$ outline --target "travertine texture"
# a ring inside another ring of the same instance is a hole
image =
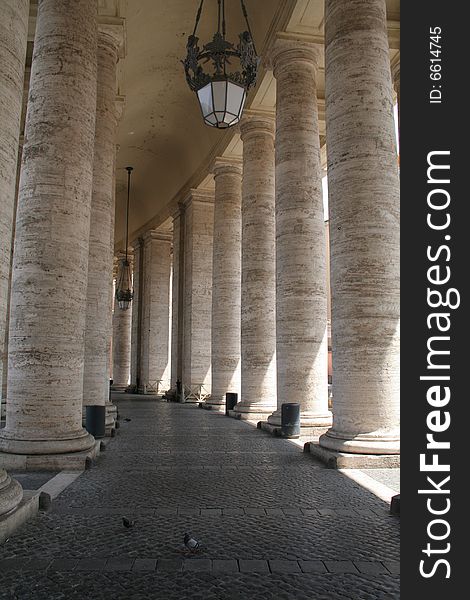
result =
[[[116,67],[117,61],[118,39],[106,32],[99,31],[98,38],[97,71],[97,99],[92,198],[90,226],[88,272],[83,390],[83,405],[105,405],[109,396],[109,374],[110,338],[109,323],[110,302],[109,291],[112,280],[112,268],[109,255],[109,242],[113,225],[114,177],[115,142],[117,121],[115,110]]]
[[[131,346],[130,383],[131,387],[135,389],[139,388],[141,377],[141,334],[142,278],[143,246],[143,242],[142,238],[138,238],[132,243],[133,253],[133,298],[132,303]]]
[[[185,204],[185,236],[184,249],[185,253],[184,278],[184,316],[182,382],[186,390],[198,390],[202,386],[205,393],[210,393],[211,379],[211,334],[212,278],[213,227],[214,219],[214,197],[212,192],[192,190]]]
[[[114,303],[113,320],[113,368],[112,373],[113,385],[113,389],[120,390],[126,389],[129,384],[130,380],[131,348],[131,330],[132,322],[133,302],[128,310],[120,310],[117,301]],[[119,260],[124,259],[126,255],[120,255]]]
[[[0,356],[0,395],[3,387],[2,379],[6,357],[3,353],[6,346],[5,333],[7,316],[11,247],[16,181],[19,139],[28,23],[29,0],[4,0],[0,12]],[[0,467],[0,516],[15,508],[22,499],[22,490],[20,485],[9,477],[4,470]]]
[[[276,407],[276,333],[275,310],[275,176],[274,153],[274,115],[245,111],[240,127],[243,144],[242,225],[242,281],[241,304],[241,398],[235,409],[238,412],[268,414]]]
[[[182,360],[183,338],[183,314],[184,292],[183,277],[184,279],[184,208],[180,205],[173,216],[173,250],[172,273],[172,309],[171,332],[171,390],[176,391],[176,382],[182,380]]]
[[[141,374],[140,391],[149,392],[167,390],[170,384],[169,327],[171,257],[171,235],[161,233],[157,231],[148,231],[144,236],[143,265],[143,282],[141,298],[142,304],[141,355]]]
[[[6,428],[0,433],[0,451],[15,454],[51,454],[89,450],[95,441],[82,427],[83,362],[89,230],[96,103],[96,57],[97,47],[96,0],[39,0],[19,194],[12,281]]]
[[[215,181],[213,264],[211,347],[212,357],[212,373],[211,396],[206,402],[214,406],[224,406],[226,392],[240,393],[240,379],[241,275],[241,202],[242,168],[241,162],[220,158],[216,160],[213,170]]]
[[[287,402],[298,402],[301,406],[301,424],[307,426],[323,426],[331,424],[331,414],[328,410],[327,373],[327,297],[326,246],[322,196],[320,151],[316,86],[317,67],[320,50],[319,45],[287,39],[277,39],[272,56],[276,88],[276,306],[278,411],[269,420],[274,424],[280,423],[280,406]]]
[[[364,453],[398,453],[399,446],[399,186],[393,117],[392,92],[386,22],[385,0],[326,0],[326,57],[328,174],[330,219],[333,349],[333,427],[320,440],[321,445],[331,449]]]

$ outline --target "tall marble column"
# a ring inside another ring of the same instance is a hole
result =
[[[29,468],[29,456],[34,455],[35,468],[66,465],[70,453],[88,452],[95,448],[95,440],[82,426],[83,366],[85,315],[96,102],[97,0],[39,0],[19,194],[12,278],[6,427],[0,433],[0,462]],[[82,458],[72,457],[75,464]]]
[[[330,449],[357,453],[394,454],[399,452],[399,186],[393,116],[392,91],[387,34],[385,0],[326,0],[326,102],[331,258],[333,360],[333,426],[320,440],[321,445]]]
[[[312,43],[284,38],[277,38],[272,53],[273,68],[276,81],[276,305],[278,409],[269,420],[272,424],[280,424],[280,407],[287,402],[300,402],[302,426],[328,426],[331,422],[331,414],[328,409],[328,379],[326,243],[322,195],[322,185],[316,80],[321,47]]]
[[[114,167],[117,120],[115,108],[116,84],[116,68],[122,31],[113,32],[108,28],[99,27],[98,36],[97,71],[97,97],[96,120],[89,247],[84,365],[83,384],[83,405],[106,405],[109,398],[109,360],[110,354],[109,333],[109,315],[110,307],[109,289],[112,279],[112,266],[109,259],[109,241],[114,220],[113,216],[114,208]],[[112,417],[107,424],[113,425]]]
[[[170,255],[172,235],[152,230],[144,234],[143,265],[143,287],[141,296],[142,310],[141,355],[141,373],[140,392],[159,393],[168,389],[170,381],[169,329],[171,256]]]
[[[133,255],[133,292],[131,326],[131,352],[130,375],[130,391],[137,392],[140,385],[141,377],[141,323],[142,317],[141,313],[142,305],[142,275],[143,253],[143,242],[142,238],[138,238],[132,243]]]
[[[241,398],[234,411],[248,418],[264,418],[276,408],[276,335],[275,302],[276,295],[275,280],[275,186],[274,115],[269,113],[245,111],[240,126],[243,148],[242,221],[242,253],[241,328]]]
[[[211,382],[211,323],[212,301],[212,262],[213,244],[214,198],[213,192],[192,189],[185,203],[184,280],[184,313],[182,382],[185,389],[185,396],[195,400],[201,390],[205,394],[210,394]]]
[[[213,170],[215,182],[212,299],[211,348],[212,357],[211,366],[212,377],[211,384],[211,396],[205,402],[214,409],[225,410],[225,393],[230,392],[240,394],[240,370],[241,350],[240,346],[241,308],[241,212],[242,166],[241,161],[219,158],[215,162]]]
[[[113,382],[112,389],[122,391],[126,390],[129,384],[130,380],[131,348],[131,334],[132,322],[133,302],[128,310],[120,310],[117,301],[114,302],[113,319],[112,353],[113,359]],[[118,260],[124,259],[125,255],[123,254],[118,256]]]
[[[0,367],[0,398],[1,398],[3,367],[8,301],[12,234],[20,128],[28,25],[29,0],[6,0],[3,4],[0,13],[0,352],[2,356]],[[22,501],[22,488],[16,480],[12,480],[4,469],[0,467],[0,517],[14,509]]]
[[[172,277],[172,308],[171,331],[171,390],[176,393],[177,385],[177,381],[182,381],[183,327],[184,282],[184,207],[179,205],[173,215],[173,246]]]

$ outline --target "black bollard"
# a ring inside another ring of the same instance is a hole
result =
[[[300,438],[300,403],[284,403],[281,408],[281,436],[285,438]]]
[[[227,392],[226,395],[226,407],[225,412],[226,416],[229,416],[229,411],[234,409],[234,408],[238,401],[238,395],[237,393],[233,393]]]
[[[106,407],[98,405],[93,405],[89,406],[86,406],[86,430],[97,439],[105,437],[105,429]]]

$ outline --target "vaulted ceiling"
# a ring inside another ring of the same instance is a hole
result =
[[[200,0],[98,0],[100,18],[113,22],[124,20],[125,42],[118,68],[117,94],[123,109],[118,130],[118,149],[116,171],[116,249],[123,245],[127,174],[124,167],[134,166],[130,221],[130,241],[148,228],[165,227],[178,202],[184,198],[190,188],[211,186],[210,165],[217,155],[240,156],[242,147],[236,127],[224,132],[204,126],[195,94],[187,87],[181,60],[185,56],[187,35],[192,32]],[[323,28],[324,0],[245,0],[258,50],[265,57],[277,30],[323,43]],[[275,83],[271,72],[263,66],[256,88],[248,95],[247,106],[267,110],[275,109]],[[387,10],[391,60],[396,60],[399,49],[399,0],[387,0]],[[245,27],[239,0],[226,0],[227,36],[234,41]],[[202,43],[209,41],[216,27],[217,0],[205,0],[198,35]],[[318,85],[320,132],[322,142],[324,134],[324,72],[320,69]],[[30,31],[31,43],[34,35],[35,0],[32,0]]]

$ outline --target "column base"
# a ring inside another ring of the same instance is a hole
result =
[[[38,513],[39,509],[39,498],[40,494],[37,492],[29,492],[25,491],[21,500],[17,506],[7,514],[0,516],[0,544],[10,537],[13,532]]]
[[[221,414],[225,414],[225,404],[219,405],[221,404],[210,404],[206,403],[201,403],[200,405],[203,409],[212,411],[213,412]]]
[[[79,452],[57,454],[20,454],[0,451],[0,463],[8,470],[26,471],[42,470],[49,471],[72,470],[85,470],[94,459],[99,455],[101,442],[102,441],[93,439],[93,445],[89,449]]]
[[[4,516],[16,509],[23,497],[23,491],[21,485],[15,480],[10,477],[6,471],[2,468],[0,471],[0,516]]]
[[[125,392],[127,390],[128,386],[127,384],[114,384],[114,382],[111,386],[111,391],[121,392]]]
[[[329,468],[336,469],[360,469],[395,468],[400,468],[400,454],[365,454],[341,452],[328,449],[315,442],[307,442],[304,446],[304,452],[308,453],[314,458],[319,460]]]
[[[321,436],[319,442],[320,446],[329,450],[340,452],[359,454],[386,455],[396,455],[400,454],[400,440],[398,436],[394,434],[386,435],[361,434],[355,435],[346,433],[336,432],[329,428],[328,432]]]
[[[218,412],[225,413],[225,400],[221,398],[216,398],[209,395],[201,405],[204,409],[211,410]]]
[[[301,425],[300,438],[306,438],[317,437],[322,435],[328,431],[328,427],[305,426]],[[270,423],[268,418],[268,421],[261,421],[258,425],[259,428],[264,431],[278,437],[282,437],[281,434],[281,426]]]
[[[313,428],[311,429],[322,428],[327,429],[331,427],[332,423],[332,414],[329,410],[322,414],[317,414],[310,412],[301,412],[300,417],[300,422],[301,428]],[[276,427],[281,427],[281,410],[279,408],[268,417],[267,422]],[[325,431],[320,432],[325,434]]]
[[[73,431],[68,432],[64,437],[46,438],[40,436],[30,439],[21,437],[14,431],[6,428],[0,431],[0,454],[5,455],[11,454],[26,455],[52,455],[69,454],[82,452],[86,452],[93,448],[95,444],[95,438],[83,428]],[[34,431],[29,434],[34,436]]]
[[[229,416],[240,420],[261,421],[266,420],[267,416],[271,414],[273,410],[272,406],[268,406],[258,405],[255,403],[246,403],[240,402],[235,405],[233,410],[229,411]]]

